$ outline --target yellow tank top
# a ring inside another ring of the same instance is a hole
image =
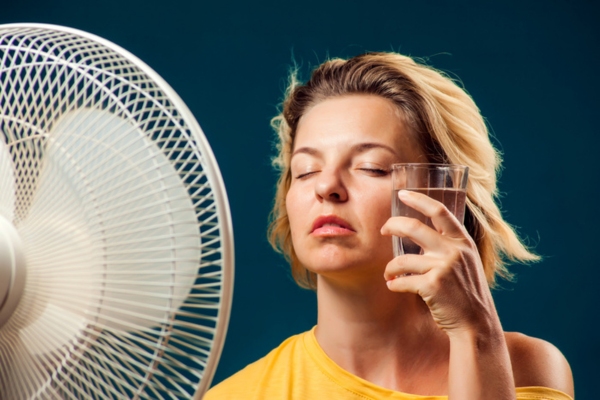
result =
[[[398,392],[375,385],[344,370],[329,358],[320,347],[316,339],[313,328],[312,330],[289,338],[263,358],[253,363],[209,390],[203,399],[208,400],[373,400],[381,399],[402,400],[445,400],[448,396],[422,396]],[[553,389],[538,387],[525,387],[516,389],[518,400],[572,400],[570,396]]]

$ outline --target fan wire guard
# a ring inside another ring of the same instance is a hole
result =
[[[20,303],[6,324],[0,328],[0,399],[49,398],[79,399],[134,398],[183,399],[202,396],[211,381],[222,346],[229,315],[233,277],[233,243],[230,214],[221,176],[211,151],[197,122],[178,96],[156,73],[134,56],[114,44],[90,34],[68,28],[38,24],[0,25],[0,215],[11,222],[19,233],[26,256],[26,283]]]

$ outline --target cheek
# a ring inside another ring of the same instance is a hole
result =
[[[303,219],[300,217],[303,213],[302,207],[301,205],[302,203],[298,196],[296,195],[294,190],[291,187],[286,196],[286,209],[290,227],[293,239],[294,234],[297,230],[299,221]]]
[[[361,200],[362,208],[369,217],[369,219],[378,227],[373,227],[379,229],[391,216],[391,188],[386,187],[373,190],[373,188],[367,189],[361,191]]]
[[[372,257],[382,263],[386,263],[393,258],[393,247],[391,238],[381,234],[381,227],[388,221],[392,214],[391,206],[392,202],[392,197],[391,188],[386,187],[385,190],[378,191],[365,200],[371,204],[369,215],[371,222],[370,229],[372,233],[370,236],[372,241],[370,245],[373,252]]]

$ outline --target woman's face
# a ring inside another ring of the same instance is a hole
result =
[[[399,116],[397,110],[391,101],[374,95],[349,95],[325,100],[312,107],[301,119],[297,130],[291,162],[292,182],[286,198],[286,204],[295,252],[302,265],[317,274],[328,275],[344,272],[343,276],[362,275],[383,269],[393,256],[391,239],[381,235],[380,229],[391,215],[391,164],[402,162],[427,162],[415,138]]]

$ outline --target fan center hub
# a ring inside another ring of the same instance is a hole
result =
[[[0,328],[6,323],[16,308],[22,295],[24,289],[26,268],[22,242],[16,229],[10,221],[0,215]]]

